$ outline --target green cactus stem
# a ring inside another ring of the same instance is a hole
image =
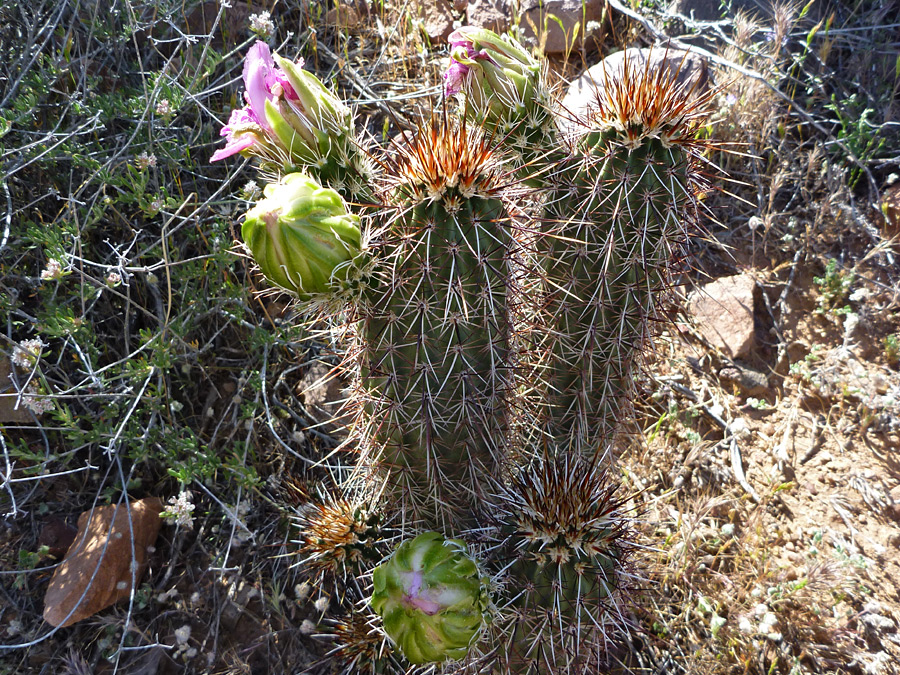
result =
[[[486,581],[461,540],[447,539],[437,532],[426,532],[400,544],[389,560],[375,569],[373,575],[374,591],[371,600],[372,609],[382,617],[385,631],[411,664],[423,664],[463,658],[481,633],[489,603]]]
[[[609,470],[579,455],[557,450],[521,469],[502,489],[493,504],[495,518],[500,513],[500,530],[505,538],[498,550],[504,552],[502,583],[510,600],[502,611],[507,620],[499,619],[496,637],[500,673],[566,673],[577,675],[601,672],[612,640],[627,626],[620,604],[629,585],[632,550],[630,525],[633,518]]]
[[[267,280],[303,299],[316,295],[331,292],[345,279],[353,260],[360,254],[361,238],[358,216],[349,213],[343,200],[336,191],[322,187],[315,180],[299,172],[286,175],[279,183],[266,185],[263,198],[246,214],[241,235]]]
[[[366,461],[389,467],[397,494],[413,517],[436,529],[459,531],[470,516],[482,490],[483,480],[503,462],[508,436],[508,395],[512,378],[507,299],[513,276],[510,270],[514,242],[507,208],[500,198],[504,175],[487,139],[464,126],[454,126],[443,119],[421,130],[408,144],[400,146],[387,170],[393,185],[370,240],[372,255],[379,261],[371,279],[368,299],[361,311],[360,388],[366,398],[358,440]]]
[[[606,448],[629,413],[636,363],[660,319],[658,310],[666,298],[687,237],[697,222],[698,197],[703,181],[699,168],[706,144],[696,136],[709,99],[692,98],[669,71],[637,67],[629,61],[621,74],[610,76],[585,126],[590,130],[572,148],[571,156],[554,171],[554,188],[547,207],[557,225],[539,243],[539,257],[548,260],[547,345],[551,354],[548,384],[548,414],[550,434],[589,454]]]

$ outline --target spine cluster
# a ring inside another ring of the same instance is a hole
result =
[[[608,664],[610,647],[629,623],[625,598],[633,587],[632,507],[621,491],[610,456],[633,397],[635,375],[698,213],[703,143],[697,138],[706,100],[680,88],[673,73],[629,65],[609,78],[577,132],[561,134],[544,67],[513,39],[466,27],[451,36],[451,66],[445,77],[448,93],[460,97],[459,117],[434,116],[407,139],[370,158],[354,138],[352,112],[301,66],[255,46],[244,69],[248,103],[222,131],[228,142],[215,159],[239,152],[279,165],[287,175],[245,219],[246,241],[267,279],[305,301],[314,322],[332,321],[335,339],[343,341],[353,423],[345,447],[357,459],[346,486],[302,506],[296,518],[302,562],[319,581],[331,578],[345,590],[347,616],[333,624],[334,653],[347,672],[396,673],[440,663],[446,673],[597,673]]]

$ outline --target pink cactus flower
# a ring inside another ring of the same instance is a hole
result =
[[[258,41],[250,49],[246,57],[243,72],[245,88],[244,97],[247,104],[244,108],[232,111],[228,124],[223,127],[220,133],[226,139],[226,146],[215,152],[209,161],[218,161],[247,149],[259,141],[259,136],[248,129],[248,125],[256,125],[269,134],[274,133],[266,117],[265,106],[267,100],[275,100],[282,95],[289,100],[297,100],[297,96],[284,71],[275,65],[270,49],[266,43]]]
[[[226,138],[226,146],[216,151],[209,160],[213,162],[221,160],[238,153],[252,146],[258,141],[258,137],[246,127],[252,124],[259,125],[259,121],[250,108],[241,108],[232,111],[228,124],[222,127],[220,135]]]

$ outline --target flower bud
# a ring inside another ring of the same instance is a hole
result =
[[[265,276],[273,283],[303,298],[333,290],[332,281],[345,278],[350,262],[360,253],[361,235],[358,216],[349,213],[343,200],[336,191],[322,187],[303,173],[291,173],[276,184],[266,185],[263,198],[246,214],[242,229],[242,237]]]
[[[298,133],[312,155],[318,157],[326,157],[332,150],[332,144],[350,138],[353,130],[352,114],[349,108],[338,98],[314,75],[288,59],[276,55],[275,58],[292,90],[295,97],[285,97],[280,107],[289,124]],[[292,154],[297,152],[296,143],[287,146]]]
[[[480,633],[488,601],[486,582],[461,540],[447,539],[437,532],[426,532],[413,539],[402,542],[388,561],[373,570],[374,591],[370,605],[382,618],[385,631],[411,663],[420,664],[463,658]]]
[[[451,46],[451,66],[444,75],[446,91],[450,95],[464,90],[472,109],[488,123],[495,125],[503,121],[520,120],[534,108],[536,95],[540,86],[541,65],[527,53],[521,45],[508,35],[501,37],[489,30],[466,26],[455,31],[449,38]]]

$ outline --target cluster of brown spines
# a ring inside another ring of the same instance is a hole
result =
[[[393,656],[391,646],[379,626],[378,617],[364,610],[352,610],[345,616],[332,622],[332,627],[328,635],[334,646],[326,655],[333,661],[329,664],[333,670],[335,662],[340,665],[343,675],[384,675],[395,672],[402,672],[403,668]]]
[[[354,500],[343,496],[327,495],[320,498],[306,498],[293,517],[294,524],[299,534],[298,552],[307,572],[319,581],[329,578],[342,579],[348,575],[357,576],[376,564],[386,552],[386,542],[390,536],[384,525],[382,512],[379,507],[368,501]]]

